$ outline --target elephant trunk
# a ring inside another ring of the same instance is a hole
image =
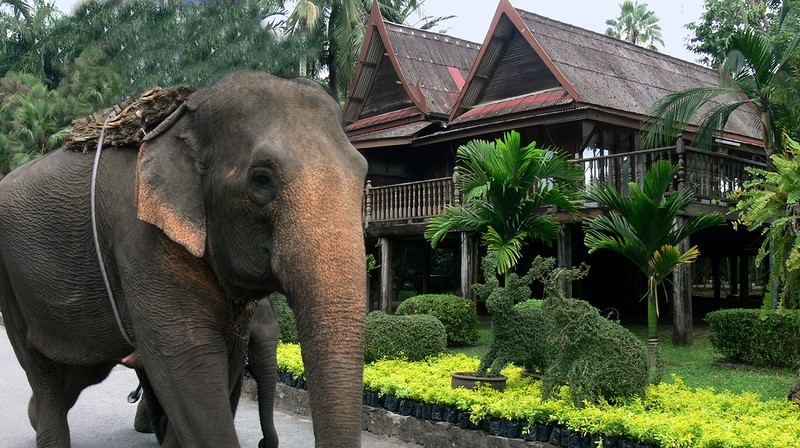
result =
[[[273,258],[274,268],[286,292],[296,317],[310,397],[311,412],[317,447],[360,447],[362,401],[366,279],[364,242],[361,224],[362,185],[356,175],[348,177],[330,167],[305,168],[283,193],[292,205],[280,218],[281,225],[276,227],[276,240]]]

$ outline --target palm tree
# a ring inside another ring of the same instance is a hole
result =
[[[664,46],[658,18],[653,11],[649,10],[647,2],[640,4],[635,0],[625,0],[620,5],[621,11],[620,16],[616,19],[610,19],[605,22],[609,26],[606,31],[606,35],[625,40],[636,45],[640,45],[652,50],[657,50],[656,43]]]
[[[685,210],[694,200],[694,194],[688,189],[681,189],[667,193],[677,172],[677,167],[673,167],[668,160],[654,162],[644,176],[642,188],[634,182],[629,183],[630,195],[624,196],[611,186],[604,184],[595,184],[587,186],[584,193],[587,199],[609,207],[612,213],[591,218],[585,221],[585,243],[591,253],[601,249],[613,250],[631,260],[648,278],[647,292],[649,355],[652,369],[658,347],[657,323],[658,313],[658,288],[676,268],[694,261],[699,255],[699,250],[694,246],[682,253],[677,246],[682,241],[697,231],[725,223],[725,217],[719,213],[693,215],[679,225],[675,222],[679,212]]]
[[[0,177],[28,161],[60,146],[69,131],[67,127],[78,112],[87,112],[73,98],[65,97],[57,91],[48,89],[46,85],[32,75],[23,75],[11,73],[4,82],[5,89],[3,102],[0,106],[0,118],[2,122],[0,129]]]
[[[495,141],[473,140],[457,149],[458,167],[456,187],[465,197],[461,206],[446,206],[442,213],[432,219],[427,226],[424,234],[434,247],[452,230],[466,228],[480,232],[489,252],[495,254],[498,273],[506,275],[516,264],[521,256],[521,248],[530,239],[540,239],[548,244],[557,238],[558,226],[548,208],[555,206],[576,215],[579,203],[577,184],[584,176],[580,167],[558,151],[539,148],[534,141],[523,148],[519,132],[512,131],[504,134],[503,138]]]
[[[699,116],[700,120],[696,135],[692,142],[693,146],[710,148],[714,132],[723,129],[731,114],[737,109],[744,108],[756,111],[767,158],[780,149],[778,139],[779,134],[778,123],[790,114],[790,109],[781,99],[781,95],[794,75],[796,59],[793,54],[800,43],[800,34],[796,34],[789,40],[772,39],[767,32],[751,28],[737,32],[730,37],[727,55],[719,68],[720,86],[707,86],[693,87],[666,95],[650,107],[648,114],[656,118],[650,123],[645,125],[644,146],[653,147],[669,145],[694,117]]]

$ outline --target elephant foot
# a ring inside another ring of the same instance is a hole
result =
[[[35,402],[34,397],[32,394],[30,401],[29,399],[28,411],[28,415],[30,423],[33,429],[36,430],[37,426],[37,420],[35,410]]]
[[[151,420],[145,404],[145,400],[141,400],[137,406],[137,411],[135,415],[134,424],[134,428],[137,432],[144,433],[154,433]]]

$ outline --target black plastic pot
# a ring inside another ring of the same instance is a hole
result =
[[[412,415],[414,411],[415,401],[406,399],[400,400],[398,411],[401,415],[406,416]]]

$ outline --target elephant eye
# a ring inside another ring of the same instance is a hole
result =
[[[260,205],[264,205],[273,199],[275,190],[275,187],[271,173],[263,170],[253,171],[250,177],[250,184],[248,190],[248,195],[252,201]]]
[[[270,185],[270,178],[267,174],[263,173],[255,173],[252,178],[252,181],[255,186],[262,187],[266,187]]]

